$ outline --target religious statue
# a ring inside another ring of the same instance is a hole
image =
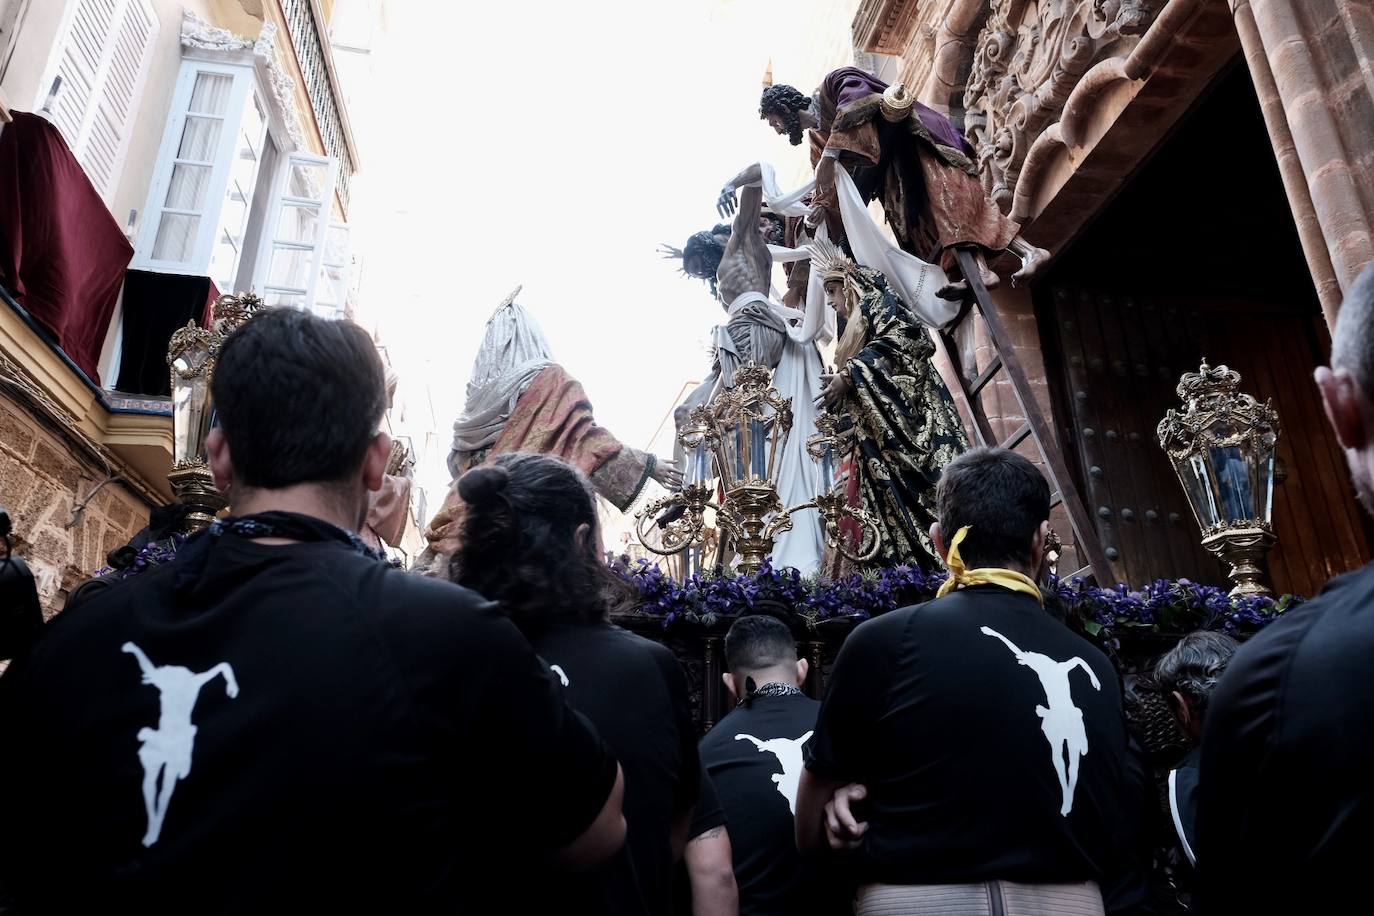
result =
[[[681,485],[681,475],[674,463],[625,445],[595,421],[592,407],[580,383],[552,359],[551,350],[535,319],[517,302],[518,286],[490,318],[468,382],[465,408],[454,424],[454,437],[447,464],[455,482],[464,472],[506,452],[550,453],[585,472],[596,492],[619,510],[627,510],[651,478],[670,490]],[[424,534],[429,544],[418,565],[433,571],[455,551],[463,504],[454,485]]]
[[[735,386],[735,373],[744,365],[759,365],[775,370],[773,385],[786,397],[791,397],[795,428],[811,430],[816,411],[814,400],[820,391],[821,363],[815,340],[826,331],[823,304],[819,300],[797,310],[770,299],[774,252],[779,250],[783,225],[775,210],[764,210],[765,185],[772,191],[772,172],[764,164],[753,164],[737,176],[742,190],[737,207],[733,199],[721,215],[734,214],[733,223],[694,235],[684,250],[668,249],[669,253],[682,258],[684,273],[711,281],[713,293],[726,308],[727,321],[713,330],[713,367],[711,376],[674,412],[679,431],[683,428],[691,409],[707,402],[716,391]],[[778,536],[772,559],[776,566],[791,566],[809,575],[819,567],[824,543],[819,519],[806,518]],[[792,436],[780,458],[777,483],[780,497],[787,506],[811,501],[816,492],[815,462],[805,451],[804,436]],[[659,519],[660,525],[673,521],[672,513]]]
[[[849,67],[830,72],[812,97],[784,84],[765,87],[760,103],[760,116],[797,146],[808,132],[815,177],[811,224],[827,223],[831,240],[842,241],[844,232],[837,205],[835,170],[837,162],[852,175],[865,203],[881,195],[888,223],[903,250],[952,272],[956,266],[954,248],[972,248],[985,285],[993,289],[1000,281],[987,267],[986,259],[1008,249],[1020,259],[1023,266],[1012,275],[1013,286],[1030,280],[1049,255],[1020,236],[1020,225],[1005,216],[986,195],[977,176],[971,145],[946,117],[911,99],[902,87],[889,85],[860,69]],[[968,293],[967,280],[957,279],[938,290],[942,298],[961,299]],[[729,184],[723,193],[734,194]]]
[[[844,323],[835,355],[837,370],[824,377],[825,387],[820,400],[829,411],[851,417],[855,444],[851,497],[856,489],[864,508],[878,521],[881,536],[877,565],[915,564],[927,569],[940,567],[940,561],[929,536],[929,528],[937,519],[935,489],[945,465],[969,445],[949,390],[930,361],[935,349],[924,322],[891,287],[882,272],[852,262],[837,246],[820,239],[812,247],[811,268],[823,281],[827,305],[834,307]]]

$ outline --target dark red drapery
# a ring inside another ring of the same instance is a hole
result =
[[[97,361],[133,250],[122,231],[55,126],[35,114],[14,111],[14,120],[0,132],[0,282],[34,319],[50,332],[70,359],[98,385]]]

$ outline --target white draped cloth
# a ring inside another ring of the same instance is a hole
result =
[[[935,293],[949,281],[939,265],[930,264],[903,250],[891,241],[869,212],[847,170],[835,168],[836,186],[841,218],[847,241],[858,264],[883,272],[892,288],[927,325],[937,329],[944,328],[958,316],[959,302],[940,298]],[[807,217],[812,209],[800,200],[816,186],[814,179],[791,192],[783,193],[778,189],[773,166],[760,162],[764,202],[775,212],[790,217]],[[768,249],[775,263],[789,263],[809,258],[806,247],[792,248],[769,245]]]
[[[520,304],[512,302],[499,310],[490,320],[474,363],[467,387],[465,408],[453,425],[454,433],[448,468],[456,475],[454,458],[460,453],[474,452],[491,446],[500,435],[518,400],[535,377],[552,363],[551,350],[535,319]]]
[[[935,292],[948,282],[940,266],[927,263],[895,245],[872,218],[847,170],[837,167],[835,171],[837,195],[846,238],[858,264],[882,272],[890,286],[927,325],[937,329],[944,328],[957,317],[961,303],[938,297]]]

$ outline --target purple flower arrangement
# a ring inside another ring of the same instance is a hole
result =
[[[153,566],[169,562],[174,558],[177,550],[187,538],[184,534],[176,533],[171,538],[149,542],[136,551],[130,544],[111,552],[108,558],[112,565],[100,568],[93,574],[98,577],[112,575],[116,578],[127,578],[138,575]]]
[[[680,583],[649,562],[620,556],[611,567],[639,589],[641,613],[661,619],[663,628],[705,627],[752,612],[775,601],[791,609],[794,623],[809,626],[832,620],[861,621],[895,609],[932,599],[947,577],[945,570],[926,572],[914,566],[896,566],[835,579],[801,577],[795,569],[775,569],[767,563],[753,575],[696,573]],[[1277,598],[1231,598],[1225,590],[1186,580],[1157,580],[1136,591],[1124,585],[1103,588],[1076,580],[1054,580],[1049,598],[1057,599],[1071,626],[1108,649],[1120,648],[1120,638],[1149,633],[1177,634],[1200,629],[1217,630],[1243,637],[1256,632],[1304,599],[1290,594]]]

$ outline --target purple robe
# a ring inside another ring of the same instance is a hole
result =
[[[857,103],[865,100],[886,90],[890,85],[858,68],[848,67],[834,70],[826,76],[820,88],[824,109],[834,111],[836,117],[841,117]],[[936,144],[954,149],[973,159],[974,149],[963,134],[959,132],[947,117],[918,102],[914,102],[912,110]]]

